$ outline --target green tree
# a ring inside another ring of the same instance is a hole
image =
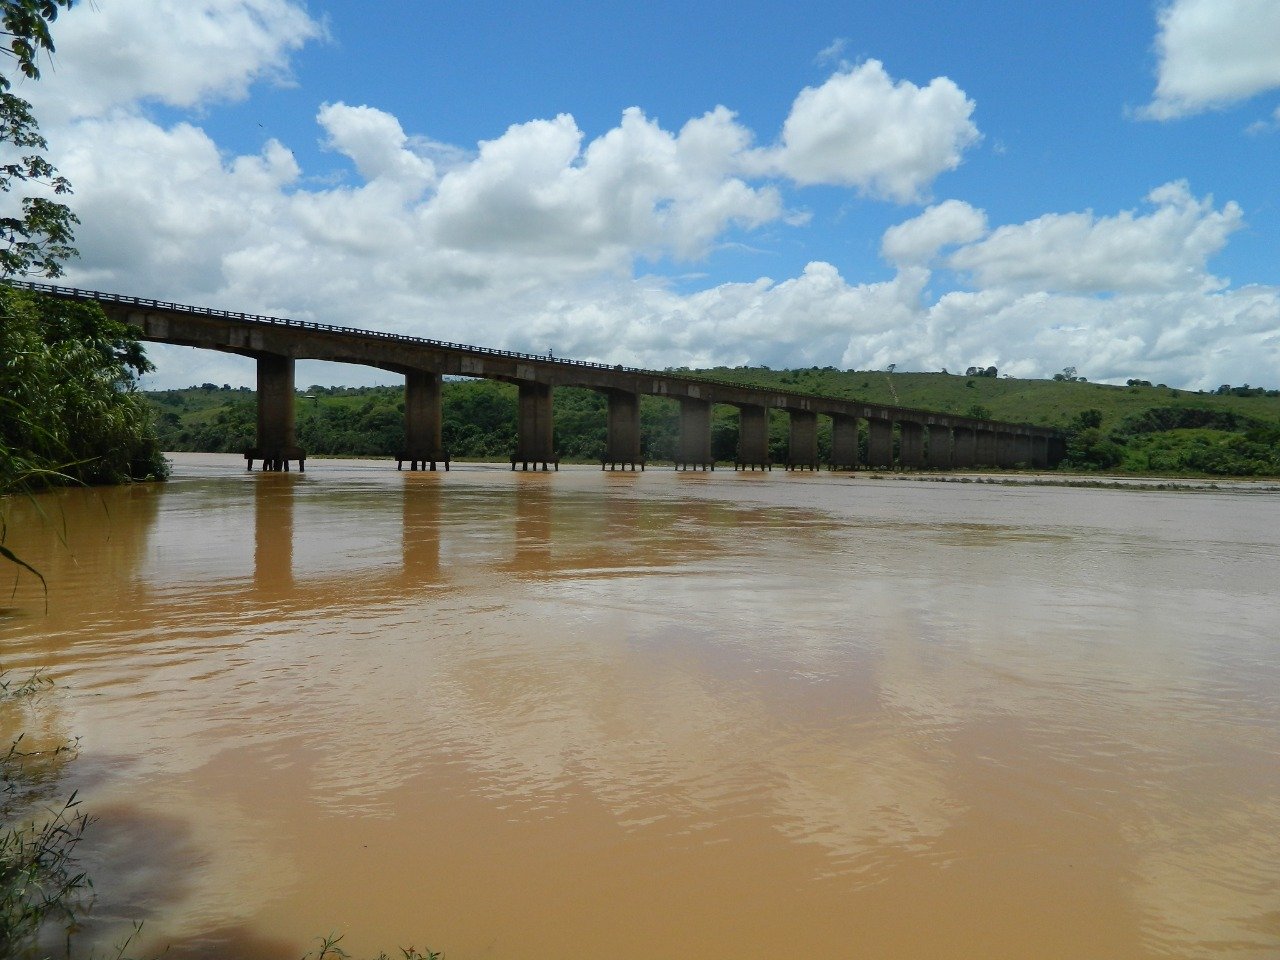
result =
[[[16,205],[6,204],[0,220],[0,278],[33,273],[55,278],[62,273],[61,263],[77,253],[72,245],[74,225],[80,222],[68,206],[52,197],[70,194],[71,186],[41,154],[48,149],[29,102],[13,93],[9,72],[0,72],[0,194],[31,185],[44,188],[36,195],[23,195]],[[8,43],[2,49],[20,75],[35,81],[40,75],[38,60],[42,52],[52,54],[54,47],[49,29],[61,8],[69,9],[75,0],[0,0],[0,33]]]

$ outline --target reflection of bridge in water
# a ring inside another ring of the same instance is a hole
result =
[[[678,403],[681,415],[676,468],[714,469],[711,441],[712,406],[722,403],[739,409],[736,468],[769,467],[769,410],[782,409],[789,417],[787,469],[819,468],[817,417],[831,418],[831,468],[964,468],[978,466],[1052,468],[1066,455],[1062,435],[1053,429],[755,387],[662,372],[546,357],[351,328],[228,312],[67,287],[10,281],[15,286],[66,299],[97,301],[109,314],[134,326],[143,340],[218,350],[255,358],[257,365],[257,435],[255,447],[245,453],[249,466],[261,459],[264,469],[285,470],[293,460],[302,469],[306,453],[295,443],[295,360],[324,360],[377,367],[405,375],[404,447],[397,455],[398,465],[434,470],[449,458],[442,444],[441,384],[443,375],[484,378],[514,383],[518,389],[518,435],[511,468],[559,465],[553,446],[552,393],[559,386],[589,388],[607,396],[606,467],[643,467],[640,419],[640,396],[666,397]],[[865,420],[867,440],[863,454],[858,437]]]

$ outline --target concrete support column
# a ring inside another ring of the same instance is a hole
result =
[[[903,467],[921,468],[925,466],[924,443],[924,425],[913,421],[903,420],[898,421],[900,434],[899,443],[899,465]]]
[[[1014,434],[1014,452],[1015,462],[1021,464],[1030,466],[1032,460],[1032,450],[1031,437],[1025,433]]]
[[[711,447],[711,405],[709,401],[691,397],[680,397],[680,433],[678,447],[676,469],[714,469]]]
[[[997,437],[997,432],[989,429],[977,429],[976,434],[976,448],[975,461],[976,465],[989,466],[995,466],[999,463]]]
[[[442,461],[445,469],[449,470],[449,458],[442,448],[441,376],[437,373],[423,370],[409,370],[406,375],[404,422],[405,446],[397,458],[397,470],[401,469],[404,462],[409,461],[411,470],[437,470],[437,463]]]
[[[874,468],[892,468],[894,462],[893,451],[892,422],[886,419],[872,418],[868,420],[869,436],[867,466]]]
[[[818,470],[817,414],[811,411],[796,409],[787,410],[789,417],[789,429],[787,470],[805,469]]]
[[[295,421],[294,359],[276,354],[262,354],[257,356],[257,431],[256,446],[244,452],[248,470],[253,468],[254,459],[262,459],[262,470],[278,471],[288,470],[290,460],[296,460],[300,471],[305,470],[305,452],[296,444]]]
[[[976,456],[976,430],[966,427],[955,427],[952,434],[952,466],[958,468],[966,468],[973,467],[977,461]]]
[[[640,399],[638,394],[620,390],[610,390],[606,392],[607,402],[607,428],[606,451],[602,468],[615,469],[644,469],[641,439]]]
[[[771,469],[771,460],[769,452],[769,428],[768,411],[762,406],[743,405],[739,409],[739,432],[737,457],[734,469]]]
[[[1014,435],[1006,432],[996,432],[996,465],[1003,468],[1013,467],[1017,461]]]
[[[1065,439],[1059,436],[1053,436],[1048,439],[1047,466],[1051,469],[1056,468],[1066,456],[1066,444]]]
[[[858,418],[833,414],[831,418],[832,422],[832,437],[831,464],[832,470],[856,470],[859,464],[858,429]]]
[[[926,427],[928,441],[926,456],[927,466],[934,469],[949,469],[952,465],[952,445],[951,428],[936,424],[931,424]]]
[[[512,457],[512,470],[518,462],[524,470],[541,467],[545,471],[553,464],[558,471],[558,462],[553,448],[552,389],[550,385],[529,381],[519,381],[518,433],[516,450]]]
[[[1030,462],[1033,468],[1038,469],[1046,469],[1048,466],[1048,437],[1041,435],[1035,435],[1030,438],[1031,444],[1031,453]]]

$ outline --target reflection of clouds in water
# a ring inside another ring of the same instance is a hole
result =
[[[448,496],[430,504],[405,501],[396,487],[335,499],[317,487],[298,508],[288,589],[213,577],[199,595],[164,609],[103,611],[102,590],[75,662],[96,698],[77,699],[69,727],[138,760],[134,777],[209,776],[207,765],[269,749],[308,802],[350,816],[395,816],[393,793],[422,776],[449,783],[452,763],[467,771],[455,781],[526,824],[568,813],[571,797],[591,794],[626,832],[710,841],[747,824],[827,852],[830,871],[873,886],[901,860],[974,855],[947,834],[999,845],[981,826],[1013,812],[1027,817],[1026,845],[1109,839],[1132,853],[1134,879],[1116,883],[1142,914],[1158,950],[1192,957],[1204,942],[1280,943],[1275,891],[1280,875],[1275,652],[1262,640],[1273,617],[1274,537],[1241,546],[1236,560],[1220,537],[1264,537],[1266,523],[1188,519],[1208,501],[1180,498],[1177,524],[1144,497],[1060,495],[1074,504],[1055,515],[1058,493],[984,490],[938,498],[925,485],[805,484],[818,511],[765,501],[795,496],[785,483],[752,484],[748,504],[682,498],[738,495],[732,480],[680,485],[678,497],[617,501],[573,488],[597,480],[569,473],[537,487],[507,488],[508,479],[450,477]],[[288,817],[287,804],[192,790],[163,800],[202,813],[193,846],[219,853],[200,889],[216,905],[219,883],[269,896],[278,876],[237,873],[287,846],[251,825]],[[167,589],[201,567],[196,543],[187,566],[162,513],[150,569]],[[1092,824],[1060,840],[1075,816]],[[1109,850],[1088,867],[1097,874],[1113,861]],[[680,481],[640,477],[661,492]],[[1240,771],[1262,770],[1245,790]]]
[[[867,884],[884,881],[884,869],[895,860],[927,853],[936,839],[942,836],[962,810],[945,773],[945,751],[927,751],[909,737],[881,734],[821,749],[821,744],[800,741],[774,761],[785,779],[777,795],[780,832],[792,839],[825,846],[833,859],[832,873],[846,871],[860,874]]]
[[[484,631],[466,632],[466,603],[449,610],[434,607],[436,635],[426,642],[390,639],[405,628],[387,622],[383,641],[396,643],[415,666],[394,672],[378,669],[336,703],[320,697],[310,709],[352,709],[351,720],[335,733],[316,774],[326,785],[324,804],[374,814],[387,790],[421,772],[431,756],[454,756],[482,774],[486,790],[516,816],[537,818],[569,791],[585,787],[628,828],[665,822],[672,831],[707,830],[744,816],[772,823],[788,837],[826,847],[835,870],[854,870],[872,850],[892,846],[911,854],[943,831],[956,806],[946,787],[946,744],[923,748],[911,738],[869,729],[865,714],[875,703],[853,704],[844,718],[790,715],[761,679],[757,646],[771,647],[778,622],[755,618],[760,608],[746,604],[741,615],[759,630],[746,642],[731,640],[724,660],[714,660],[717,630],[741,627],[692,616],[690,602],[706,590],[667,581],[674,603],[639,617],[650,592],[633,587],[615,590],[612,613],[550,597],[539,603],[516,597]],[[329,729],[335,722],[315,716],[306,725]],[[767,656],[786,659],[786,653],[768,648]],[[493,630],[497,619],[510,626]]]

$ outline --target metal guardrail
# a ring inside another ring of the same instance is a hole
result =
[[[684,373],[675,373],[588,361],[559,358],[372,330],[224,310],[25,280],[9,279],[3,282],[11,287],[73,300],[105,302],[205,316],[290,329],[306,329],[326,333],[365,338],[371,337],[389,341],[534,362],[680,380],[762,392],[778,396],[807,400],[836,401],[879,408],[883,410],[927,416],[943,416],[959,420],[974,420],[961,415],[879,404],[860,400],[778,389]],[[995,426],[1008,426],[1055,432],[1052,428],[1023,423],[1017,424],[1000,421],[980,421]]]

